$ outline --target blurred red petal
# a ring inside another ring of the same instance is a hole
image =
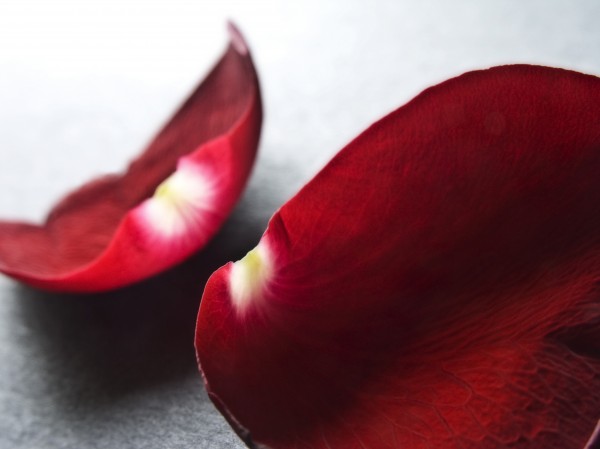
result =
[[[600,79],[564,70],[527,66],[505,66],[466,74],[430,89],[368,129],[330,161],[327,167],[274,215],[257,249],[241,261],[221,267],[208,281],[199,312],[196,341],[199,362],[211,397],[242,437],[265,449],[417,449],[584,448],[600,415]]]
[[[242,192],[252,167],[258,143],[262,114],[257,76],[245,42],[235,27],[230,26],[231,43],[219,62],[147,148],[128,168],[125,174],[107,176],[92,181],[66,197],[51,211],[44,225],[14,222],[0,222],[0,271],[29,284],[51,290],[88,292],[105,290],[127,285],[160,272],[183,260],[203,246],[214,235],[228,215]]]

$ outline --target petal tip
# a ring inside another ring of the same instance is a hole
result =
[[[239,53],[244,56],[248,55],[249,52],[248,47],[243,36],[238,28],[232,21],[228,21],[227,26],[228,31],[233,48]]]
[[[243,313],[247,309],[249,305],[256,302],[259,298],[263,297],[269,283],[272,278],[273,272],[273,262],[271,252],[266,243],[262,240],[255,248],[250,251],[240,260],[234,263],[230,275],[229,284],[231,300],[236,310]]]
[[[200,168],[191,163],[180,163],[177,170],[157,187],[153,196],[144,203],[143,210],[146,221],[154,230],[167,237],[179,235],[192,230],[191,228],[200,227],[205,211],[213,209],[214,195],[214,187],[208,175]]]

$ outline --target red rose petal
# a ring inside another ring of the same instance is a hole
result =
[[[210,396],[243,438],[264,449],[335,449],[584,448],[600,415],[600,79],[564,70],[527,66],[509,66],[469,73],[432,88],[369,128],[335,157],[323,171],[275,214],[257,249],[241,261],[221,268],[208,281],[198,317],[196,344],[199,361]]]
[[[105,290],[123,286],[153,275],[181,261],[199,249],[214,235],[228,215],[243,190],[253,163],[258,143],[262,115],[257,77],[246,44],[238,31],[230,25],[231,44],[217,65],[137,160],[133,161],[125,174],[107,176],[90,182],[64,199],[52,210],[43,226],[13,222],[0,222],[0,271],[32,285],[52,290],[89,292]]]

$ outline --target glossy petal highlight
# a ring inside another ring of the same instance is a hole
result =
[[[202,247],[214,235],[228,215],[242,192],[251,170],[258,144],[262,115],[257,76],[245,42],[235,27],[230,26],[231,43],[219,62],[147,148],[128,168],[124,174],[106,176],[88,183],[62,200],[50,213],[44,225],[14,222],[0,222],[0,271],[22,281],[38,287],[53,290],[88,292],[112,289],[133,283],[162,271],[181,261]]]
[[[210,396],[243,439],[265,449],[308,449],[583,449],[600,417],[600,79],[564,70],[527,66],[506,66],[466,74],[436,86],[370,127],[344,149],[317,176],[273,216],[260,244],[270,248],[272,264],[267,288],[258,288],[243,314],[239,314],[232,282],[236,265],[229,264],[214,273],[206,287],[199,312],[196,341],[198,357]]]

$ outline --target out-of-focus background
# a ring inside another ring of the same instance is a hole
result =
[[[206,396],[194,362],[193,327],[201,292],[208,274],[228,260],[239,258],[256,243],[270,215],[346,143],[375,120],[409,100],[426,87],[469,70],[510,63],[530,63],[557,66],[600,75],[600,2],[593,0],[533,0],[315,1],[264,1],[18,0],[0,0],[0,217],[42,220],[51,205],[64,193],[95,175],[123,169],[212,66],[226,45],[225,20],[234,19],[248,39],[261,80],[265,110],[260,156],[248,189],[231,219],[206,251],[164,275],[118,292],[89,296],[51,295],[24,288],[0,275],[0,449],[101,448],[243,448]]]

